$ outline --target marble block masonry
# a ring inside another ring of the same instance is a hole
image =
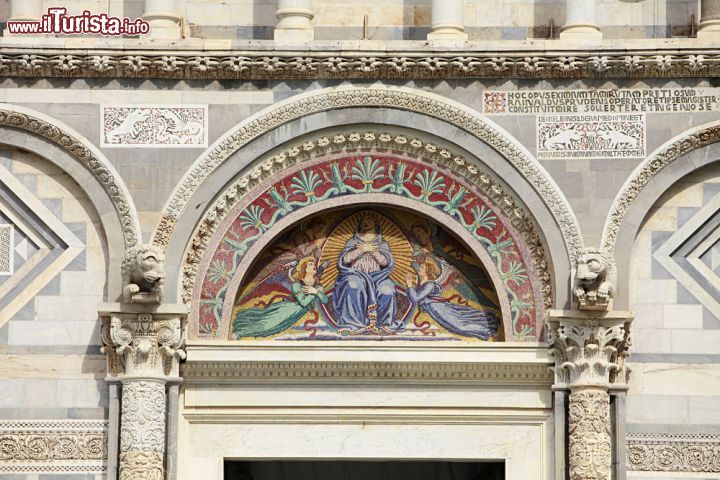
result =
[[[94,14],[148,22],[148,35],[9,34],[10,21],[37,21],[50,5],[39,1],[0,0],[0,339],[0,477],[15,480],[221,480],[228,461],[370,461],[503,462],[504,480],[563,480],[718,479],[720,466],[720,0],[625,1],[621,0],[280,0],[273,2],[245,0],[64,0],[69,15]]]

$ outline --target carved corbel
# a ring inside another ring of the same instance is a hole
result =
[[[580,310],[592,310],[605,311],[611,308],[611,300],[614,295],[617,281],[616,267],[613,256],[604,250],[590,247],[582,249],[577,259],[573,289],[573,294]]]
[[[135,303],[158,304],[162,302],[162,291],[165,277],[164,254],[160,248],[154,245],[143,245],[126,250],[122,263],[123,299],[124,303]]]

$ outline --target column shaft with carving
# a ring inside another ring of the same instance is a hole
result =
[[[610,400],[608,392],[603,389],[593,389],[585,388],[572,391],[569,398],[570,402],[568,425],[569,437],[570,480],[611,480],[612,455],[610,412]]]
[[[568,427],[568,470],[570,480],[612,480],[613,444],[611,435],[610,400],[609,389],[625,387],[628,373],[625,363],[629,345],[629,326],[633,316],[628,312],[548,311],[547,318],[552,353],[555,358],[555,389],[570,389]]]
[[[120,423],[119,480],[145,479],[150,480],[164,480],[165,473],[167,397],[166,392],[167,384],[179,382],[179,363],[184,357],[184,319],[187,313],[186,305],[153,305],[133,303],[129,304],[106,304],[100,307],[100,315],[103,319],[102,336],[108,364],[108,377],[122,382],[122,394]]]
[[[164,381],[150,380],[146,381],[130,380],[123,383],[122,407],[120,441],[120,480],[144,479],[149,480],[164,480],[165,428],[166,394]]]

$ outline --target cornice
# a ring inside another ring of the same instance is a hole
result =
[[[720,53],[717,48],[697,41],[617,41],[581,48],[555,41],[519,42],[494,42],[467,44],[464,48],[439,49],[422,42],[321,42],[304,45],[302,49],[275,49],[270,42],[248,42],[240,48],[234,48],[236,41],[214,41],[180,42],[176,45],[107,42],[112,48],[97,48],[102,42],[90,42],[91,48],[72,48],[75,43],[49,40],[49,42],[3,42],[0,48],[0,76],[35,78],[58,77],[85,78],[239,79],[244,80],[281,79],[367,79],[508,78],[645,78],[720,77]],[[224,48],[211,48],[215,44]]]
[[[549,364],[537,363],[513,363],[429,362],[339,361],[189,361],[184,366],[182,374],[185,384],[214,383],[220,381],[224,384],[236,382],[310,383],[367,382],[413,383],[418,384],[429,383],[480,384],[551,385],[553,378],[548,368]]]

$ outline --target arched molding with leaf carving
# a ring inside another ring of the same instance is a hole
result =
[[[245,120],[222,137],[200,156],[178,184],[164,208],[152,240],[154,244],[167,248],[175,231],[178,222],[190,205],[206,202],[207,197],[195,202],[194,197],[201,187],[228,159],[260,137],[283,128],[294,121],[300,121],[317,114],[327,114],[337,110],[362,109],[391,110],[416,113],[423,117],[438,120],[455,128],[455,137],[468,134],[486,145],[503,158],[518,173],[523,177],[529,186],[542,200],[560,230],[569,257],[573,259],[583,244],[579,225],[565,197],[550,176],[529,151],[502,129],[480,113],[459,103],[435,94],[407,88],[380,86],[358,87],[352,85],[323,89],[295,96],[269,107]],[[257,166],[255,175],[265,176],[261,166]],[[400,121],[398,125],[408,125]]]
[[[680,134],[665,143],[643,161],[632,173],[620,189],[614,200],[604,225],[601,246],[614,255],[618,268],[618,292],[615,302],[616,308],[626,308],[629,303],[629,272],[627,268],[629,264],[632,245],[647,213],[665,191],[685,176],[707,165],[720,160],[720,120],[695,127]]]

